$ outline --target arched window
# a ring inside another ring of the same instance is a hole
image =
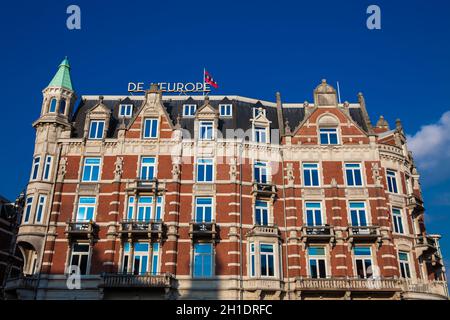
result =
[[[329,115],[325,115],[320,118],[318,123],[319,125],[319,141],[321,145],[334,145],[339,144],[339,140],[338,127],[339,123],[337,119],[333,116]]]
[[[60,102],[59,113],[61,114],[65,114],[66,107],[67,101],[64,99],[63,98]]]
[[[56,112],[56,108],[57,102],[56,98],[53,98],[50,102],[49,111],[50,113],[54,113]]]

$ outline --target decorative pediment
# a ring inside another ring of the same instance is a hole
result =
[[[212,120],[218,117],[218,111],[210,105],[209,100],[208,98],[205,102],[204,106],[203,104],[197,111],[196,114],[196,118],[199,119],[210,119]]]
[[[333,107],[331,106],[337,107],[337,95],[335,89],[327,83],[325,79],[323,79],[321,84],[318,85],[314,91],[314,104],[319,107],[323,106],[326,107]]]
[[[263,111],[264,109],[260,107],[260,108],[257,109],[256,117],[255,117],[250,121],[254,124],[253,125],[259,126],[263,126],[267,127],[270,126],[271,122],[266,116],[264,111],[263,113]]]
[[[111,111],[104,103],[103,105],[103,100],[104,99],[100,98],[100,102],[95,105],[91,110],[89,110],[87,115],[89,119],[105,119],[110,117]]]
[[[318,119],[318,125],[321,127],[337,127],[339,124],[339,120],[333,115],[329,113],[327,113],[323,115]]]

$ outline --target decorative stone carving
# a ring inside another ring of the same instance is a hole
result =
[[[117,157],[115,164],[115,168],[114,172],[115,180],[120,180],[121,177],[123,172],[123,157]]]
[[[178,162],[173,162],[172,167],[172,172],[171,170],[173,180],[179,180],[180,174],[180,166]]]
[[[332,178],[331,182],[331,186],[334,188],[336,188],[338,186],[337,182],[335,178]]]
[[[372,163],[372,175],[374,182],[377,187],[381,187],[382,185],[382,178],[380,173],[380,169],[378,163]]]
[[[293,187],[294,185],[294,175],[293,164],[291,163],[287,163],[286,171],[286,177],[288,187]]]
[[[230,172],[229,170],[230,177],[230,181],[231,179],[234,183],[237,179],[237,162],[236,158],[231,158],[230,163]]]
[[[66,157],[62,157],[60,160],[60,162],[58,172],[58,180],[64,180],[64,178],[67,172],[67,159]]]

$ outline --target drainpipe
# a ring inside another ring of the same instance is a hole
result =
[[[243,137],[239,146],[239,182],[240,186],[239,203],[239,216],[240,232],[239,247],[240,255],[239,253],[240,273],[239,287],[240,295],[240,300],[243,300],[243,245],[243,228],[242,223],[243,225],[242,216],[242,168],[243,150],[243,146],[244,138],[246,137]]]
[[[284,170],[285,169],[284,160],[283,151],[284,150],[280,149],[281,160],[282,164],[282,182],[283,190],[282,188],[283,200],[283,209],[284,217],[285,237],[285,241],[286,253],[285,257],[286,269],[286,275],[288,286],[287,290],[288,292],[288,298],[290,301],[290,293],[291,289],[290,288],[289,269],[288,250],[288,236],[287,227],[286,206],[286,196],[285,191]]]

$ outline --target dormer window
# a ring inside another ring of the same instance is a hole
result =
[[[51,113],[55,113],[56,111],[57,102],[56,98],[54,98],[50,101],[49,112]]]
[[[325,145],[337,145],[338,143],[338,139],[337,128],[320,128],[320,144]]]
[[[232,117],[232,104],[220,104],[219,106],[220,116],[223,117]]]
[[[200,121],[199,126],[199,140],[212,140],[214,137],[213,132],[213,128],[214,124],[213,121]]]
[[[256,127],[255,125],[254,130],[253,141],[259,143],[267,143],[267,128],[263,127]]]
[[[104,120],[94,120],[90,122],[89,139],[103,139],[104,132],[105,122]]]
[[[257,118],[258,116],[262,114],[262,115],[266,116],[266,110],[262,108],[253,108],[253,118]]]
[[[184,104],[183,107],[183,117],[194,117],[196,112],[197,106],[196,104]]]
[[[131,104],[121,104],[119,108],[119,117],[126,118],[131,118],[133,109],[133,105]]]

